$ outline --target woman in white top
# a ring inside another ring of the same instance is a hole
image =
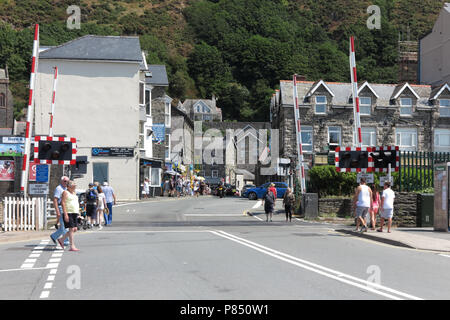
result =
[[[96,221],[98,225],[99,229],[102,229],[102,225],[104,222],[104,216],[103,218],[104,211],[106,207],[106,197],[100,185],[97,188],[98,195],[97,202],[97,212]]]
[[[64,247],[64,241],[68,236],[70,243],[70,251],[80,251],[75,246],[73,238],[74,234],[77,230],[77,218],[79,214],[79,200],[75,190],[76,185],[73,181],[69,181],[67,186],[67,190],[62,193],[61,203],[62,205],[64,221],[64,227],[69,228],[69,232],[68,232],[61,238],[57,240],[63,249]]]

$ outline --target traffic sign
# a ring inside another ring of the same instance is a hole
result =
[[[364,177],[366,179],[366,183],[374,183],[374,177],[373,173],[358,173],[357,176],[357,183],[360,183],[361,178]]]
[[[48,183],[40,183],[38,184],[30,184],[29,187],[29,194],[36,195],[47,195],[49,191],[49,187]]]
[[[388,181],[389,181],[388,176],[381,176],[379,177],[380,181],[380,186],[382,186],[383,187],[385,182]],[[392,188],[394,181],[392,180],[394,180],[392,176],[391,177],[391,186]]]
[[[49,166],[44,164],[45,165],[36,165],[36,182],[44,182],[44,183],[48,182],[49,168]]]

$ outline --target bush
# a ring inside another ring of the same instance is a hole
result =
[[[309,172],[309,178],[310,176],[308,192],[314,192],[319,194],[319,197],[324,197],[333,195],[344,196],[352,195],[354,191],[357,186],[356,177],[356,173],[347,173],[337,172],[335,166],[314,166]]]

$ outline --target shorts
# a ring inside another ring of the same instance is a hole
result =
[[[68,213],[69,220],[67,223],[64,219],[64,227],[67,228],[74,228],[78,226],[77,220],[78,214],[76,213]]]
[[[94,217],[95,219],[96,215],[96,205],[94,204],[87,204],[86,207],[86,213],[88,217]]]
[[[181,193],[182,191],[182,187],[178,186],[177,185],[176,190],[177,192]]]
[[[389,219],[393,217],[393,209],[391,208],[392,209],[382,208],[384,209],[380,210],[380,216],[385,219]]]
[[[368,213],[369,209],[369,207],[356,207],[356,217],[360,217],[364,219],[365,219]]]

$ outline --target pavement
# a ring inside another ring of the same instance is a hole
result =
[[[450,232],[440,232],[434,231],[432,227],[418,228],[398,228],[392,227],[391,233],[387,233],[387,227],[382,233],[375,230],[369,230],[363,233],[355,231],[354,226],[349,226],[341,223],[331,222],[326,223],[337,232],[361,238],[396,246],[420,250],[450,253]],[[7,232],[0,232],[0,244],[6,243],[27,241],[45,238],[49,237],[55,230],[46,230],[42,231],[29,231]],[[157,197],[141,200],[141,202],[154,202],[173,201],[185,199],[185,197],[176,198],[168,197]],[[264,214],[263,206],[258,206],[244,212],[248,215],[257,215]],[[281,206],[281,201],[277,200],[275,211],[284,215],[284,212]],[[294,218],[304,222],[310,223],[325,224],[321,222],[307,220],[294,216]],[[125,202],[119,202],[118,206],[126,204]],[[214,196],[204,196],[201,198],[212,197]],[[255,201],[255,206],[258,204]]]
[[[298,216],[294,216],[295,219],[305,222],[320,224],[327,224],[337,232],[361,238],[396,246],[414,249],[438,252],[450,253],[450,232],[444,232],[434,231],[433,227],[415,228],[401,228],[391,227],[391,233],[387,233],[387,226],[385,226],[383,232],[378,232],[375,230],[370,230],[362,233],[355,230],[355,226],[350,226],[347,224],[332,222],[327,222],[327,223],[302,219]],[[262,206],[261,206],[248,211],[247,214],[250,215],[254,214],[257,215],[265,213]],[[278,198],[275,210],[276,213],[284,215],[284,211],[281,206],[281,202]]]

